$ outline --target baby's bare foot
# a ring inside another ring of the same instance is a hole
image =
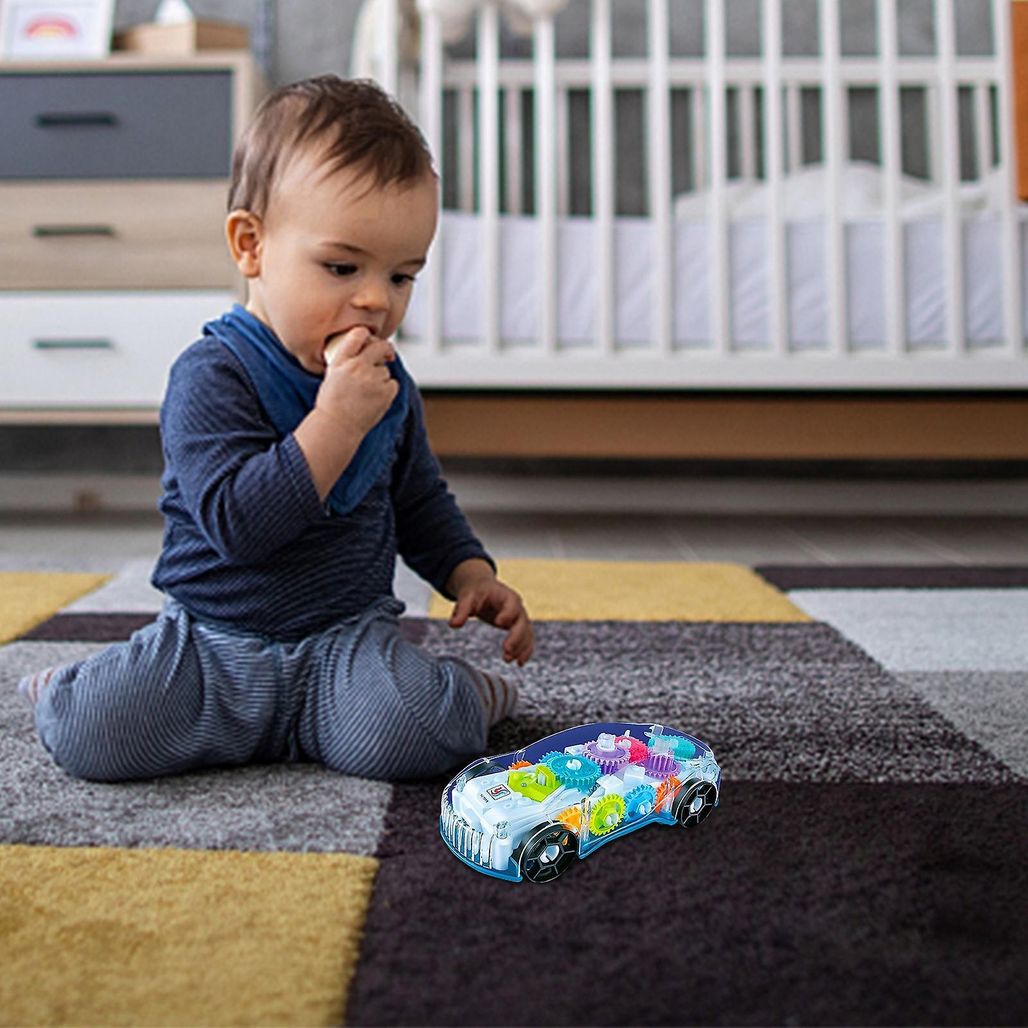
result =
[[[490,727],[514,713],[518,697],[518,687],[515,683],[500,675],[475,669],[476,685],[481,699],[486,710]]]
[[[54,673],[60,668],[53,666],[21,679],[17,687],[18,692],[27,699],[29,703],[35,706]]]

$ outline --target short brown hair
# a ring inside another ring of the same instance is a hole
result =
[[[234,151],[228,210],[245,209],[263,217],[275,182],[286,164],[304,144],[322,140],[327,146],[325,162],[335,170],[353,166],[366,171],[377,186],[411,181],[434,172],[432,158],[424,137],[401,107],[373,81],[361,79],[346,80],[334,75],[322,75],[281,87],[264,98]]]

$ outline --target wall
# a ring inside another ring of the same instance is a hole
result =
[[[277,42],[271,78],[276,84],[327,71],[346,72],[349,66],[350,41],[361,0],[278,0],[276,18]],[[786,53],[815,55],[818,51],[817,0],[783,0],[783,31]],[[932,0],[897,0],[901,52],[912,54],[932,52],[934,38]],[[963,53],[987,52],[992,46],[989,14],[990,0],[956,0],[957,47]],[[843,53],[873,53],[875,48],[874,0],[848,0],[840,5]],[[759,51],[760,0],[726,0],[728,52],[741,55]],[[645,0],[617,0],[613,5],[613,34],[618,54],[630,55],[646,52]],[[690,55],[702,52],[702,0],[670,0],[672,54]],[[573,0],[557,21],[558,52],[568,55],[586,53],[588,3]],[[256,25],[259,0],[192,0],[191,6],[197,16]],[[158,5],[158,0],[117,0],[116,23],[117,27],[151,19]],[[505,31],[504,52],[530,54],[525,42]],[[467,54],[468,45],[457,50]]]
[[[269,77],[272,84],[281,84],[311,75],[332,72],[346,75],[349,65],[350,42],[361,0],[280,0],[274,5],[276,45],[273,54]],[[190,6],[197,17],[247,24],[254,36],[257,25],[260,0],[190,0]],[[115,28],[151,20],[158,5],[158,0],[117,0]]]

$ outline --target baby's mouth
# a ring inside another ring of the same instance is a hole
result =
[[[356,324],[342,331],[331,335],[326,338],[323,350],[323,359],[326,366],[328,366],[348,335],[355,330],[359,328],[364,328],[368,333],[369,337],[375,337],[377,333],[375,328],[371,326],[363,324]]]

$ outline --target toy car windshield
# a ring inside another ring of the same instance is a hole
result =
[[[709,746],[692,736],[660,724],[611,722],[588,724],[561,731],[514,752],[477,759],[446,785],[441,799],[440,834],[452,853],[476,871],[514,881],[548,882],[558,877],[578,858],[584,858],[604,844],[651,824],[694,826],[705,820],[720,801],[721,771]]]

